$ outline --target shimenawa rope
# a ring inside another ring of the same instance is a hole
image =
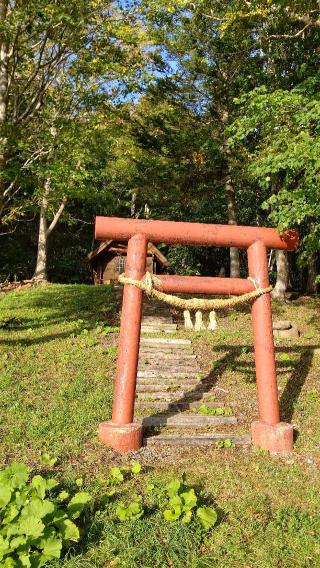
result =
[[[235,306],[272,291],[272,286],[265,288],[258,287],[255,281],[251,277],[247,278],[255,285],[255,290],[236,297],[232,297],[225,299],[204,299],[196,298],[186,299],[162,292],[159,288],[161,288],[161,280],[147,271],[143,280],[136,280],[128,277],[124,274],[121,274],[118,279],[121,284],[131,284],[144,291],[149,295],[172,306],[185,310],[198,311],[196,310],[207,311],[227,309]]]

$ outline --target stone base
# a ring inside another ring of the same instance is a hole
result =
[[[100,423],[98,434],[99,439],[106,445],[120,452],[125,452],[134,451],[140,449],[142,445],[142,426],[138,423],[132,423],[121,425],[116,424],[111,421]]]
[[[251,426],[253,445],[269,451],[272,453],[284,453],[284,454],[292,452],[293,448],[293,426],[287,423],[279,422],[278,424],[272,425],[257,421],[254,421]]]

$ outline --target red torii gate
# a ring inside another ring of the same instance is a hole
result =
[[[142,280],[145,274],[147,248],[148,242],[159,243],[247,248],[249,275],[259,288],[269,287],[267,249],[295,250],[299,242],[297,231],[288,231],[281,235],[274,229],[268,228],[205,224],[197,223],[114,218],[101,216],[96,218],[95,233],[96,239],[116,239],[128,242],[126,269],[126,276],[136,280]],[[125,452],[139,449],[142,444],[142,425],[133,421],[142,311],[143,291],[131,284],[126,284],[124,288],[113,409],[111,421],[101,423],[99,427],[99,437],[101,441],[119,451]],[[287,452],[293,449],[293,426],[280,421],[273,337],[270,292],[255,298],[252,302],[252,318],[256,371],[259,420],[252,423],[252,439],[254,445],[274,452]],[[159,275],[163,292],[239,295],[255,290],[254,285],[250,280],[237,278],[198,277]]]

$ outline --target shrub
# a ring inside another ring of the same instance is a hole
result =
[[[0,471],[0,565],[6,568],[18,567],[33,568],[38,568],[54,558],[60,558],[62,549],[72,542],[77,542],[80,536],[79,529],[73,521],[79,518],[85,506],[92,499],[88,493],[81,491],[76,493],[71,497],[67,491],[58,491],[58,481],[53,478],[45,478],[37,474],[30,479],[30,471],[24,464],[14,463]]]

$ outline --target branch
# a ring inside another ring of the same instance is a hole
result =
[[[58,222],[64,210],[67,200],[67,199],[65,196],[62,201],[58,210],[54,216],[54,217],[51,223],[46,232],[46,236],[49,237],[51,233],[54,229]]]
[[[318,19],[314,19],[308,15],[306,15],[302,16],[294,13],[289,13],[290,18],[303,23],[310,27],[313,27],[320,28],[320,20]]]
[[[17,228],[17,225],[16,225],[13,230],[6,232],[4,232],[0,233],[0,236],[8,235],[14,233]]]
[[[280,39],[292,39],[302,36],[306,29],[307,29],[311,27],[311,25],[312,24],[308,23],[300,30],[296,33],[292,35],[290,34],[268,35],[269,38]]]
[[[38,158],[47,154],[51,151],[44,151],[44,147],[39,150],[34,152],[24,163],[20,168],[20,171],[25,170],[31,163],[35,162]],[[7,197],[10,192],[11,192],[15,185],[19,176],[19,172],[16,175],[9,185],[3,192],[3,197]]]
[[[94,225],[95,223],[94,221],[90,222],[86,221],[82,219],[77,218],[69,214],[69,218],[75,221],[85,224],[90,225]]]

